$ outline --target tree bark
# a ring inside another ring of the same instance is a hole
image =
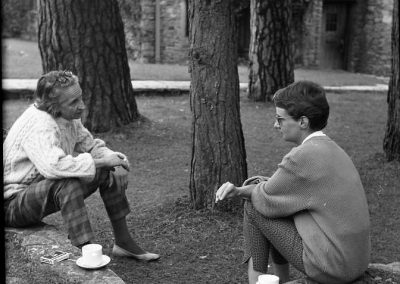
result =
[[[54,70],[69,70],[78,76],[83,92],[83,98],[88,110],[85,124],[91,131],[98,132],[110,131],[113,127],[125,125],[140,118],[133,92],[125,44],[124,28],[120,14],[117,0],[94,0],[90,1],[82,0],[40,0],[39,9],[39,48],[42,59],[42,65],[44,73]]]
[[[399,63],[400,60],[399,55],[399,2],[394,0],[392,32],[392,63],[391,76],[389,84],[389,89],[387,98],[388,106],[388,116],[384,141],[383,146],[386,156],[388,161],[395,160],[400,161],[400,86]]]
[[[249,89],[248,97],[255,101],[271,101],[273,95],[277,90],[286,86],[294,81],[294,68],[292,40],[290,38],[292,17],[290,0],[275,1],[269,0],[250,0],[250,20],[251,34],[249,52]]]
[[[231,1],[189,0],[190,31],[189,36],[191,45],[189,50],[191,80],[190,101],[192,116],[192,151],[190,181],[190,191],[192,204],[195,209],[206,208],[214,208],[215,193],[219,186],[228,181],[240,186],[247,176],[246,154],[240,117],[239,92],[239,83],[237,65],[237,41],[235,29],[235,18]],[[223,202],[217,208],[225,211],[236,210],[242,204],[240,199]]]

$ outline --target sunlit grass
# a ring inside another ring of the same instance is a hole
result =
[[[42,73],[42,68],[40,55],[37,42],[15,39],[2,39],[2,57],[3,55],[2,77],[7,78],[37,79]],[[295,70],[295,80],[311,80],[325,86],[359,85],[364,85],[387,84],[388,78],[379,78],[369,75],[352,73],[339,70],[325,70],[305,69],[299,68]],[[190,74],[188,71],[188,66],[184,64],[180,65],[176,64],[142,64],[137,62],[129,61],[131,80],[147,80],[186,81],[190,80]],[[240,82],[244,83],[248,82],[248,69],[246,65],[241,64],[238,68]]]

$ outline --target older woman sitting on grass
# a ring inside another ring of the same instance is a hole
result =
[[[364,190],[357,170],[346,152],[321,131],[327,124],[329,113],[329,107],[323,88],[313,82],[299,81],[277,92],[273,98],[276,108],[276,120],[274,127],[282,133],[284,140],[296,143],[295,147],[284,157],[277,170],[270,178],[255,177],[246,181],[242,187],[238,187],[228,182],[222,185],[216,193],[216,201],[237,196],[247,199],[244,206],[244,261],[248,263],[249,283],[256,283],[259,274],[267,273],[270,251],[275,274],[280,277],[281,284],[289,280],[289,269],[288,262],[311,279],[326,284],[348,283],[361,276],[368,266],[370,255],[370,227],[368,207]]]

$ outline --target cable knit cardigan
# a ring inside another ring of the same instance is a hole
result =
[[[257,185],[251,195],[251,200],[256,210],[268,218],[275,218],[293,216],[296,227],[303,241],[303,260],[306,272],[309,276],[318,281],[325,284],[346,283],[352,281],[359,276],[367,269],[370,255],[370,225],[368,208],[365,193],[358,173],[353,163],[347,154],[333,141],[328,136],[311,138],[301,145],[292,149],[283,159],[278,169],[270,179]]]
[[[38,109],[32,105],[18,118],[11,128],[3,144],[4,193],[4,199],[8,199],[15,193],[26,188],[40,176],[48,179],[79,178],[86,182],[90,182],[95,176],[96,170],[93,158],[98,158],[112,151],[106,147],[104,141],[98,139],[94,139],[90,133],[82,124],[80,119],[69,121],[62,118],[58,118],[54,119],[51,115]],[[79,154],[73,156],[74,152]]]

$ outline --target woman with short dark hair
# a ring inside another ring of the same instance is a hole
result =
[[[274,96],[273,99],[275,106],[286,110],[287,112],[293,119],[297,120],[304,116],[309,119],[309,128],[315,131],[321,130],[326,127],[329,114],[329,105],[326,99],[325,93],[323,88],[317,84],[309,81],[299,81],[285,88],[278,90]]]
[[[327,284],[348,283],[361,276],[368,266],[370,255],[370,225],[368,207],[364,190],[358,172],[350,158],[338,145],[321,131],[326,126],[329,115],[329,105],[322,87],[314,83],[306,81],[298,81],[275,93],[273,99],[276,109],[276,120],[274,127],[281,132],[285,141],[293,142],[297,145],[284,158],[271,178],[255,177],[246,180],[242,187],[237,187],[228,182],[222,185],[216,193],[216,201],[237,196],[245,198],[244,215],[244,262],[248,261],[249,283],[256,283],[258,275],[268,272],[268,260],[270,252],[275,273],[283,283],[289,280],[289,263],[315,281]]]

